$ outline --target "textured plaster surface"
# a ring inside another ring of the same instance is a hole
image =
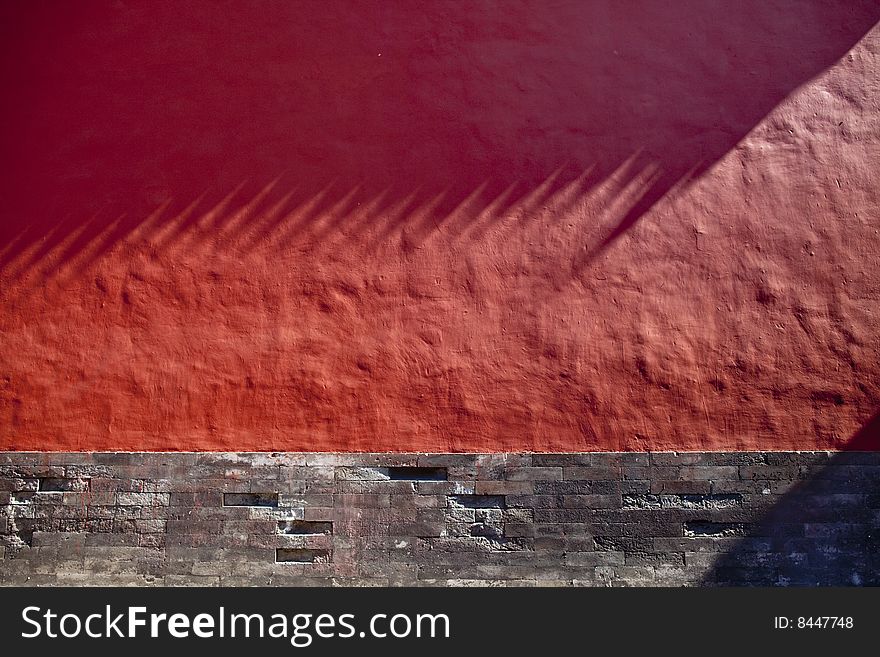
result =
[[[6,3],[2,10],[3,165],[0,231],[0,448],[20,450],[230,450],[424,451],[767,450],[840,448],[880,404],[880,239],[878,213],[880,146],[878,4],[871,2],[699,2],[670,3],[516,2],[444,3]]]

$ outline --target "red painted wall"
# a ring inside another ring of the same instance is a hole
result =
[[[841,448],[880,404],[880,160],[880,6],[875,2],[693,2],[167,2],[3,3],[2,11],[2,222],[0,226],[0,443],[2,449],[237,450],[580,450]]]

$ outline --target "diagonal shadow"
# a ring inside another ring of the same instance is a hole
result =
[[[780,495],[768,495],[774,502],[748,531],[717,559],[703,580],[702,585],[821,586],[880,585],[880,412],[877,412],[852,438],[840,453],[791,453],[769,454],[775,460],[769,465],[800,472],[799,480]],[[772,466],[766,473],[771,479],[757,483],[768,493],[777,493],[782,481],[773,481]]]
[[[693,0],[673,3],[567,2],[429,2],[297,2],[5,3],[0,12],[3,35],[0,74],[8,102],[2,108],[3,206],[0,224],[0,274],[9,281],[77,259],[92,261],[127,239],[147,239],[157,249],[208,244],[239,249],[319,247],[333,237],[367,250],[395,237],[406,251],[439,231],[449,238],[480,239],[497,219],[516,207],[527,226],[530,211],[562,192],[573,200],[611,185],[611,199],[629,189],[630,201],[571,264],[575,272],[629,230],[662,198],[705,172],[790,93],[840,59],[880,18],[877,3],[765,2],[718,3]]]

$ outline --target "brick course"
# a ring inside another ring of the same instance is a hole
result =
[[[716,585],[880,585],[880,453],[785,452],[781,453],[397,454],[214,453],[0,453],[0,585],[127,584],[152,585]]]

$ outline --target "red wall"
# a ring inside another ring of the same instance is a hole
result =
[[[880,34],[877,2],[694,2],[437,2],[5,3],[0,11],[3,91],[0,262],[0,448],[29,450],[580,450],[841,448],[880,404],[880,190]]]

